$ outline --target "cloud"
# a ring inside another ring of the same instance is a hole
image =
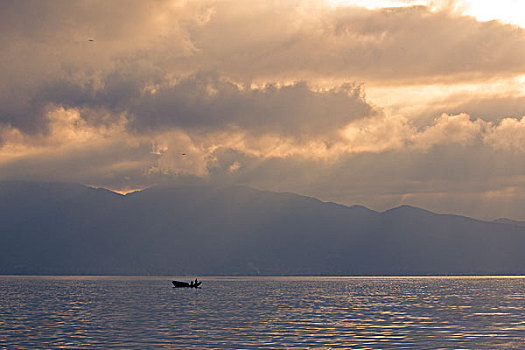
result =
[[[125,131],[126,119],[122,117],[107,125],[89,125],[81,116],[81,111],[77,109],[66,109],[62,107],[56,106],[48,108],[45,117],[49,122],[48,131],[37,135],[25,133],[12,127],[0,128],[0,137],[3,141],[0,151],[0,167],[3,179],[18,179],[78,182],[89,184],[111,185],[117,188],[129,186],[134,182],[138,184],[142,183],[145,169],[154,162],[149,152],[151,148],[148,137],[132,137]]]
[[[44,121],[41,111],[46,102],[59,103],[68,98],[72,107],[100,91],[106,91],[106,103],[118,104],[138,92],[208,71],[242,85],[274,83],[289,85],[296,81],[318,81],[333,88],[346,82],[365,81],[369,84],[395,84],[437,81],[450,83],[459,79],[484,79],[525,72],[525,33],[520,28],[495,22],[480,22],[445,9],[435,10],[421,6],[370,10],[357,7],[332,7],[321,1],[258,2],[249,6],[241,0],[219,1],[166,1],[145,2],[139,1],[116,1],[109,3],[86,1],[29,1],[2,4],[1,21],[3,54],[0,75],[0,122],[36,132]]]
[[[238,128],[256,133],[277,133],[281,135],[289,135],[309,137],[321,134],[329,134],[356,118],[361,118],[375,113],[373,109],[365,100],[359,87],[347,84],[324,91],[314,91],[303,82],[283,86],[267,85],[261,88],[241,87],[233,83],[208,76],[199,75],[186,78],[173,85],[159,88],[154,94],[147,94],[131,103],[130,111],[135,119],[133,126],[139,128],[161,128],[167,126],[175,126],[185,129],[199,128],[203,130]]]
[[[519,152],[525,151],[525,116],[520,119],[514,118],[505,118],[501,120],[495,125],[494,124],[484,136],[484,142],[490,145],[497,150],[509,150]]]
[[[457,207],[477,204],[481,198],[497,198],[500,204],[517,203],[525,169],[514,160],[525,152],[523,90],[516,76],[525,74],[525,33],[519,27],[462,16],[446,6],[372,9],[348,6],[329,6],[323,1],[252,2],[199,0],[195,1],[74,1],[43,1],[3,2],[0,6],[1,51],[0,68],[0,179],[17,178],[74,181],[117,189],[139,188],[164,181],[178,181],[196,176],[220,183],[240,183],[274,190],[293,191],[351,204],[358,202],[377,208],[403,203],[436,206],[449,200]],[[365,91],[376,91],[377,99],[365,96]],[[488,204],[476,213],[488,213]]]
[[[292,191],[349,204],[361,203],[376,209],[383,209],[400,204],[410,204],[447,211],[447,204],[465,214],[491,216],[489,199],[520,217],[509,203],[519,204],[519,190],[524,184],[525,167],[514,159],[525,151],[523,119],[509,118],[496,123],[473,119],[467,115],[442,115],[424,128],[417,128],[407,119],[378,115],[355,120],[340,129],[341,136],[330,145],[323,141],[322,133],[305,138],[267,133],[254,134],[244,129],[186,129],[171,127],[136,133],[129,125],[132,121],[124,114],[111,117],[107,123],[91,123],[81,116],[87,112],[81,109],[56,106],[45,113],[49,124],[47,133],[31,135],[11,127],[0,130],[5,143],[0,148],[0,173],[3,179],[13,178],[79,182],[121,190],[135,189],[165,181],[185,181],[190,176],[197,176],[215,183],[244,184],[272,190]],[[105,114],[109,111],[100,109],[89,112]],[[465,209],[469,197],[472,203],[471,209]]]
[[[431,116],[437,114],[445,109],[447,113],[454,114],[465,113],[470,115],[475,118],[479,118],[489,121],[498,121],[505,117],[513,117],[522,115],[525,111],[525,97],[522,92],[514,91],[504,91],[503,93],[485,94],[481,92],[477,93],[464,94],[454,94],[439,101],[431,102],[417,114],[422,115]]]
[[[460,77],[473,79],[493,75],[513,74],[524,71],[525,37],[523,30],[517,27],[494,22],[478,22],[474,18],[461,16],[446,9],[437,11],[421,6],[371,10],[355,7],[325,7],[320,3],[301,1],[286,2],[281,5],[263,2],[248,8],[235,1],[207,4],[211,14],[204,25],[192,28],[189,32],[197,51],[187,59],[193,62],[187,67],[220,67],[221,71],[234,76],[249,79],[295,79],[299,76],[312,78],[331,79],[338,78],[381,82],[437,80],[444,81]]]
[[[479,119],[472,121],[469,115],[465,114],[461,114],[453,116],[444,114],[436,119],[433,125],[427,127],[421,132],[414,135],[412,139],[413,145],[418,148],[427,149],[435,145],[446,144],[452,144],[467,145],[471,144],[482,134],[484,125],[485,123]]]

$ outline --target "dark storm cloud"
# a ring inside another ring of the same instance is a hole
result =
[[[278,133],[284,135],[292,135],[306,138],[321,134],[333,133],[354,119],[368,116],[373,113],[373,109],[364,99],[361,88],[350,85],[337,87],[327,91],[313,91],[303,82],[280,87],[273,85],[268,85],[259,89],[242,88],[235,84],[205,75],[196,75],[184,79],[174,85],[159,89],[153,94],[148,94],[130,103],[134,119],[133,126],[140,129],[144,127],[156,129],[168,126],[189,129],[214,130],[228,128],[238,128],[256,133]]]
[[[78,108],[84,110],[83,117],[90,123],[100,122],[99,114],[90,111],[105,110],[111,115],[126,114],[132,122],[130,126],[136,133],[143,129],[150,131],[172,128],[209,131],[237,128],[260,134],[266,132],[305,137],[309,137],[321,134],[333,134],[352,120],[372,115],[375,110],[364,100],[364,95],[360,87],[348,84],[325,91],[313,91],[303,81],[284,86],[269,85],[256,89],[240,87],[236,84],[222,80],[215,75],[199,74],[187,77],[174,84],[159,86],[153,91],[141,91],[146,82],[115,72],[105,77],[100,88],[96,88],[91,84],[79,84],[69,81],[58,81],[43,86],[36,91],[29,104],[16,115],[5,111],[2,115],[2,121],[29,132],[39,125],[44,126],[46,121],[43,117],[49,105],[67,108]]]
[[[103,88],[97,89],[90,83],[81,84],[77,82],[64,79],[42,84],[31,91],[33,94],[23,105],[0,107],[0,123],[2,122],[29,133],[41,132],[45,131],[49,121],[44,117],[50,106],[60,106],[68,108],[84,108],[88,113],[90,109],[104,108],[113,113],[125,112],[126,106],[133,98],[140,97],[140,87],[137,81],[124,79],[116,74],[111,74],[106,77]],[[88,117],[96,114],[85,114],[88,121],[96,121]]]

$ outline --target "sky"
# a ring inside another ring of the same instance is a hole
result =
[[[484,219],[504,217],[525,221],[525,16],[525,1],[295,0],[245,0],[63,1],[0,1],[0,179],[76,182],[125,193],[157,184],[183,184],[197,181],[228,185],[245,185],[264,190],[293,192],[349,205],[359,204],[381,211],[400,205],[413,205],[440,213],[453,213]]]

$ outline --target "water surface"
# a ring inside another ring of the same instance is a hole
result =
[[[434,278],[422,277],[401,277],[351,278],[345,277],[205,278],[201,289],[173,289],[170,277],[37,277],[3,276],[0,280],[0,348],[33,349],[57,348],[196,349],[302,349],[309,348],[332,349],[340,348],[371,349],[430,349],[443,348],[466,349],[525,349],[525,278],[481,277],[477,278],[459,277]]]

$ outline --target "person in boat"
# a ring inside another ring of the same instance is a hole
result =
[[[190,287],[194,287],[194,281],[191,281],[190,283]]]
[[[193,284],[196,288],[199,284],[197,278],[196,278]]]

